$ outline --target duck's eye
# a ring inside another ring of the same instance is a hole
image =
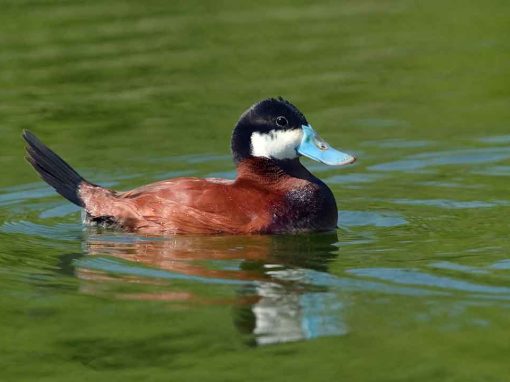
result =
[[[288,124],[288,122],[286,118],[282,116],[280,116],[276,118],[276,124],[281,127],[287,126]]]

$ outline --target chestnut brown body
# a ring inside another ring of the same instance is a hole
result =
[[[84,182],[80,185],[79,194],[83,201],[88,223],[114,225],[125,230],[147,234],[166,233],[174,234],[221,233],[237,234],[294,232],[328,230],[335,229],[337,212],[332,194],[326,186],[306,170],[297,160],[293,163],[278,164],[264,158],[251,158],[238,164],[238,176],[234,181],[211,178],[178,178],[154,183],[126,192],[116,192]]]

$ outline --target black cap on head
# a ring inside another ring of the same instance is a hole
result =
[[[306,118],[292,103],[280,97],[278,98],[269,98],[256,103],[243,113],[240,119],[237,123],[232,134],[231,147],[235,162],[237,163],[251,155],[251,137],[254,132],[263,133],[268,133],[272,131],[300,129],[302,125],[308,125]]]

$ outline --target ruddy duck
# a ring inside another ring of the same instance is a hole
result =
[[[270,98],[260,101],[248,109],[241,117],[234,129],[231,141],[232,154],[237,168],[236,180],[184,177],[161,181],[124,192],[111,190],[89,182],[83,178],[61,158],[29,131],[23,131],[23,137],[27,144],[27,159],[44,180],[65,198],[84,209],[87,223],[106,225],[141,234],[211,234],[216,233],[239,234],[271,234],[334,230],[337,225],[337,206],[333,194],[326,184],[310,173],[300,162],[300,155],[330,165],[339,166],[354,163],[355,157],[334,149],[321,139],[300,111],[287,100]]]

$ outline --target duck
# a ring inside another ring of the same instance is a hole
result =
[[[22,136],[26,144],[26,159],[44,181],[69,201],[82,208],[83,224],[99,226],[145,235],[212,234],[287,234],[336,230],[338,219],[337,203],[331,190],[325,183],[311,173],[300,161],[303,156],[327,165],[336,166],[348,165],[356,161],[356,156],[334,149],[321,138],[298,108],[284,98],[265,98],[254,104],[243,113],[234,128],[231,138],[231,150],[237,173],[235,179],[180,177],[156,182],[127,191],[118,191],[97,185],[85,179],[63,159],[43,143],[30,131],[24,130]]]

